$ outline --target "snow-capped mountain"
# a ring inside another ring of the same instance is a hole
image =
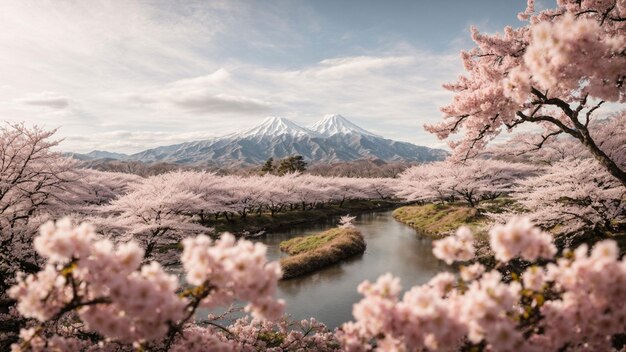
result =
[[[117,159],[147,162],[168,162],[186,164],[209,165],[259,164],[271,157],[278,159],[293,155],[301,155],[308,161],[332,162],[337,161],[348,161],[362,159],[377,159],[388,161],[424,162],[444,159],[447,154],[446,151],[383,138],[356,125],[340,115],[329,115],[307,128],[301,126],[288,119],[281,117],[268,117],[259,125],[248,130],[207,140],[190,142],[154,148],[127,156],[122,155]]]
[[[300,137],[305,136],[313,136],[317,134],[314,131],[300,126],[288,119],[283,117],[269,117],[264,119],[261,124],[246,131],[230,135],[230,137],[247,138],[254,137],[277,136],[285,134],[288,135]]]
[[[339,114],[326,115],[323,119],[322,119],[309,127],[309,129],[318,133],[323,136],[331,136],[337,134],[358,134],[376,137],[380,137],[354,124]]]

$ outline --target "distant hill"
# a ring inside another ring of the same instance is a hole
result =
[[[83,161],[106,159],[115,160],[126,160],[129,156],[128,154],[109,152],[105,151],[95,150],[86,154],[72,153],[64,153],[67,155]]]
[[[268,117],[260,125],[245,131],[211,139],[154,148],[130,155],[97,151],[86,154],[71,154],[81,160],[112,159],[130,161],[155,162],[202,165],[221,165],[225,166],[261,164],[270,157],[277,159],[297,154],[303,156],[308,161],[330,162],[349,161],[364,159],[378,159],[386,161],[417,162],[435,161],[444,159],[448,153],[444,150],[415,145],[410,143],[390,140],[367,131],[339,115],[329,115],[307,128],[281,117]]]

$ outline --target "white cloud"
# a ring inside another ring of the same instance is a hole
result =
[[[57,95],[53,93],[44,93],[22,98],[17,101],[25,105],[45,107],[56,110],[60,109],[64,109],[68,107],[70,103],[68,98],[64,96]]]
[[[340,79],[350,75],[357,75],[381,69],[392,67],[405,67],[415,61],[411,56],[400,57],[390,56],[385,57],[365,56],[360,56],[356,57],[345,57],[321,60],[318,66],[308,72],[321,77],[327,77],[336,79]]]
[[[261,113],[270,111],[270,105],[256,99],[220,94],[216,95],[196,94],[183,97],[174,97],[172,101],[174,105],[192,113]]]
[[[221,114],[240,113],[245,114],[266,113],[271,111],[271,103],[244,96],[221,93],[226,85],[232,81],[229,72],[222,68],[211,74],[188,79],[181,79],[165,85],[151,87],[140,92],[128,94],[130,99],[144,106],[150,106],[163,109],[171,109],[175,112],[187,112],[195,114]]]
[[[416,48],[406,43],[385,44],[384,48],[361,49],[342,55],[290,64],[271,64],[233,52],[238,40],[265,53],[289,51],[305,45],[306,41],[289,20],[289,16],[270,6],[266,11],[253,11],[246,3],[227,1],[195,2],[147,2],[136,0],[120,2],[25,0],[5,3],[0,16],[0,65],[0,115],[14,121],[22,120],[52,128],[60,126],[59,136],[65,138],[62,149],[81,152],[97,149],[131,153],[150,147],[225,134],[250,127],[268,115],[282,115],[306,125],[328,113],[340,113],[357,123],[380,134],[425,145],[438,143],[434,136],[423,132],[422,125],[440,118],[438,107],[447,103],[451,95],[440,88],[441,83],[454,79],[461,68],[457,54],[438,54]],[[308,20],[299,25],[315,33],[321,29],[314,16],[303,11]],[[232,45],[226,49],[225,40],[230,40]]]

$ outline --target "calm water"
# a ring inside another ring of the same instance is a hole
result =
[[[360,295],[356,292],[357,285],[364,280],[374,281],[380,275],[389,272],[400,278],[403,288],[407,289],[414,285],[424,283],[437,273],[447,269],[446,265],[435,258],[431,252],[432,247],[431,240],[418,236],[413,229],[393,219],[391,211],[360,214],[354,223],[362,232],[367,244],[367,249],[363,255],[326,268],[307,276],[279,282],[278,296],[287,301],[287,314],[298,321],[312,316],[332,328],[352,319],[352,305],[360,299]],[[325,223],[310,224],[305,226],[295,227],[286,232],[272,233],[258,241],[268,245],[268,257],[272,260],[278,259],[283,255],[278,248],[280,242],[290,238],[322,231],[336,226],[338,220],[334,219]]]

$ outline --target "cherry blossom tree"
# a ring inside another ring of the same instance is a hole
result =
[[[572,138],[564,136],[560,136],[544,141],[541,133],[520,133],[513,136],[504,143],[495,144],[487,149],[484,154],[489,157],[496,159],[515,162],[530,163],[541,165],[552,165],[557,162],[570,158],[583,158],[587,155],[586,151],[582,145]],[[536,146],[540,144],[540,149]]]
[[[395,180],[390,178],[374,178],[372,179],[367,179],[370,184],[369,189],[371,189],[373,197],[370,198],[390,199],[394,197],[395,193],[394,186]]]
[[[353,228],[355,227],[353,223],[353,222],[356,218],[356,216],[350,216],[349,214],[341,217],[340,216],[339,223],[339,227],[342,228]]]
[[[7,124],[0,128],[0,272],[5,279],[0,287],[9,284],[9,278],[15,270],[31,272],[39,268],[36,254],[31,250],[32,238],[36,233],[38,227],[50,217],[54,217],[65,211],[72,191],[71,185],[76,182],[75,162],[51,150],[58,145],[58,141],[52,139],[55,131],[48,131],[35,127],[27,127],[22,124]]]
[[[330,183],[334,186],[336,190],[334,198],[339,202],[339,206],[342,207],[346,199],[364,199],[369,198],[365,189],[365,185],[359,179],[343,177],[334,177]]]
[[[570,136],[558,136],[545,140],[543,135],[539,133],[520,133],[503,143],[495,144],[484,153],[491,157],[505,160],[546,164],[550,165],[561,160],[575,158],[593,158],[592,154],[588,152],[586,148]],[[590,129],[600,148],[604,151],[622,168],[626,168],[626,111],[611,114],[607,119],[594,120],[590,124]]]
[[[292,204],[296,201],[294,196],[293,191],[297,186],[294,182],[293,178],[298,176],[293,174],[287,174],[281,177],[277,176],[266,175],[258,180],[258,186],[261,190],[261,201],[267,208],[270,212],[271,216],[274,216],[276,212],[278,212],[284,209],[287,204]]]
[[[452,167],[452,164],[448,162],[437,162],[413,167],[406,170],[400,174],[396,187],[396,196],[405,199],[412,201],[431,202],[438,201],[442,203],[449,200],[453,200],[453,190],[449,189],[445,181],[449,176],[449,171]]]
[[[330,203],[336,203],[341,207],[346,200],[359,199],[382,199],[394,196],[393,179],[378,178],[372,179],[339,177],[331,178],[302,174],[295,174],[254,176],[219,176],[213,173],[190,171],[179,171],[149,177],[144,179],[130,175],[99,173],[95,171],[84,171],[83,186],[79,187],[82,192],[76,202],[80,203],[107,205],[96,208],[101,214],[115,215],[115,221],[94,218],[90,220],[100,223],[102,228],[117,229],[134,227],[139,224],[154,223],[156,216],[164,224],[164,216],[168,219],[175,214],[168,225],[159,225],[159,231],[170,228],[177,222],[188,224],[208,224],[213,216],[216,220],[221,215],[231,222],[237,214],[243,220],[252,212],[269,212],[272,216],[279,212],[291,210],[298,206],[304,210]],[[147,210],[153,211],[153,216],[137,215]],[[109,176],[109,179],[100,183],[99,178]],[[167,194],[175,195],[168,198]],[[184,230],[192,231],[191,227]]]
[[[534,8],[534,0],[529,0],[527,10],[519,16],[521,20],[529,21],[527,25],[519,28],[505,27],[504,34],[486,35],[472,27],[472,38],[477,46],[461,54],[467,73],[454,82],[443,87],[455,93],[453,103],[442,108],[446,120],[438,124],[426,126],[427,130],[435,133],[441,138],[446,138],[464,128],[464,139],[451,143],[457,158],[465,159],[474,155],[505,128],[510,130],[522,125],[532,125],[543,128],[542,140],[538,144],[560,135],[568,135],[576,140],[612,175],[626,186],[626,171],[602,145],[604,140],[595,136],[591,124],[605,102],[623,103],[626,99],[626,34],[623,24],[626,18],[626,5],[623,0],[589,1],[557,0],[558,7],[537,12]]]
[[[197,204],[198,208],[195,212],[200,219],[200,222],[204,222],[212,215],[218,215],[222,212],[233,211],[230,205],[237,193],[232,191],[236,191],[235,186],[241,184],[237,182],[232,181],[237,178],[229,177],[220,177],[214,173],[190,171],[177,171],[161,177],[166,177],[169,182],[173,183],[173,186],[182,191],[198,196],[200,203]]]
[[[472,159],[461,163],[441,162],[410,168],[401,175],[397,195],[405,199],[425,201],[454,201],[457,197],[465,200],[471,207],[475,207],[482,199],[495,199],[501,195],[511,193],[515,186],[520,180],[533,174],[537,168],[527,164],[506,162],[501,160],[483,159]]]
[[[80,169],[76,171],[77,175],[77,181],[73,188],[70,196],[74,196],[74,204],[71,205],[73,211],[80,211],[81,206],[85,206],[84,213],[92,212],[96,207],[108,204],[115,199],[125,194],[131,190],[132,186],[140,182],[144,179],[137,175],[115,172],[111,172],[99,171],[91,169]]]
[[[319,176],[305,175],[300,175],[297,180],[297,187],[293,188],[294,201],[300,205],[302,210],[306,210],[307,205],[312,202],[312,201],[317,195],[327,193],[329,186],[321,183]]]
[[[360,159],[351,161],[328,163],[315,163],[310,165],[306,172],[313,175],[329,177],[335,176],[348,177],[354,177],[375,178],[379,177],[386,178],[394,178],[412,164],[404,162],[387,162],[380,160]]]
[[[264,187],[260,182],[258,177],[225,176],[221,178],[218,187],[219,192],[223,195],[221,198],[221,204],[227,219],[232,220],[232,217],[228,219],[228,214],[233,213],[237,213],[241,218],[245,218],[249,212],[251,212],[256,208],[260,208],[265,205],[262,201],[263,191]]]
[[[179,174],[173,173],[150,177],[136,185],[132,186],[128,193],[114,200],[108,205],[101,208],[104,218],[94,219],[104,232],[118,241],[127,241],[132,239],[140,243],[147,259],[151,259],[158,248],[165,250],[176,246],[187,235],[193,233],[210,233],[212,229],[205,227],[194,220],[193,215],[199,213],[205,204],[199,195],[182,189],[177,181]]]
[[[534,174],[537,168],[527,164],[506,162],[498,160],[482,159],[476,159],[467,162],[451,170],[452,176],[446,180],[452,184],[450,187],[458,195],[467,201],[468,204],[473,207],[477,205],[480,200],[487,199],[494,199],[502,195],[512,192],[516,184],[522,180]]]
[[[591,231],[596,234],[601,234],[608,231],[614,233],[626,229],[626,191],[617,180],[613,177],[593,159],[567,159],[556,163],[547,169],[545,173],[522,181],[513,196],[517,200],[529,211],[528,215],[537,224],[550,229],[559,234],[579,234],[586,231]]]

